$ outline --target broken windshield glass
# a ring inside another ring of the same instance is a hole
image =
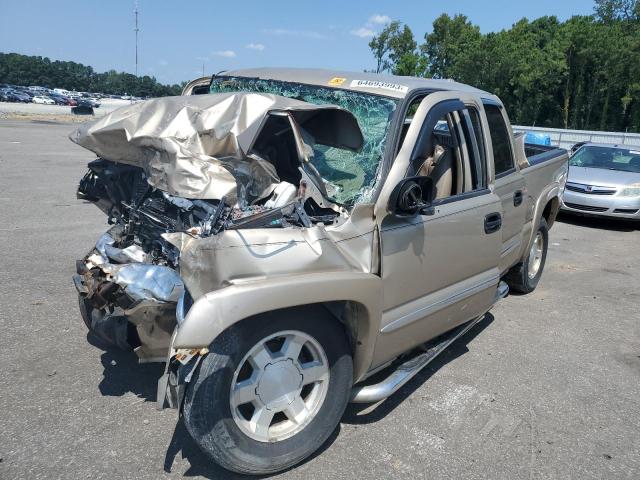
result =
[[[328,189],[335,201],[349,206],[370,200],[378,178],[387,134],[391,120],[399,101],[390,98],[357,92],[277,81],[232,77],[218,77],[213,79],[210,89],[210,93],[242,92],[251,92],[270,93],[319,105],[333,104],[348,110],[356,117],[364,138],[363,148],[356,152],[317,144],[313,146],[314,154],[313,163],[323,178],[329,185]]]

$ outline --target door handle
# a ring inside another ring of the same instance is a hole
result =
[[[500,230],[502,223],[502,218],[500,213],[496,212],[489,214],[485,217],[484,224],[484,230],[486,234],[490,234]]]
[[[521,190],[517,190],[514,194],[513,201],[513,205],[516,207],[522,204],[523,200],[523,193]]]

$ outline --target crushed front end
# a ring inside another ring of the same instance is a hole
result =
[[[316,226],[333,225],[348,219],[348,210],[330,198],[334,185],[324,180],[313,164],[315,143],[343,151],[358,151],[364,141],[355,116],[333,105],[316,105],[275,95],[243,93],[219,94],[193,97],[170,97],[128,106],[80,128],[70,136],[71,140],[99,155],[80,182],[77,197],[93,203],[106,214],[110,229],[98,239],[93,249],[77,265],[74,282],[78,291],[81,314],[89,330],[105,344],[135,351],[141,361],[166,361],[180,314],[175,308],[227,284],[231,278],[294,269],[283,257],[257,256],[250,250],[248,258],[221,265],[230,255],[214,255],[215,251],[232,241],[239,241],[247,248],[249,243],[291,242],[296,229],[311,230]],[[314,252],[308,260],[312,262],[345,262],[339,253],[332,257]],[[191,272],[180,272],[185,247],[189,251],[183,261]],[[251,241],[247,230],[265,232]],[[197,257],[188,249],[203,250]],[[323,236],[320,231],[310,236]]]
[[[165,239],[165,234],[181,232],[192,238],[202,238],[218,235],[221,231],[251,228],[282,228],[290,226],[308,227],[316,223],[332,220],[330,214],[312,215],[316,210],[312,199],[304,203],[298,197],[300,190],[285,182],[280,183],[266,202],[242,207],[232,207],[223,200],[194,200],[170,195],[149,185],[143,169],[101,159],[89,163],[89,170],[81,180],[77,196],[98,206],[106,215],[111,228],[99,238],[94,247],[83,259],[77,261],[74,283],[78,291],[82,317],[90,331],[104,343],[124,349],[134,349],[141,361],[165,361],[172,334],[176,326],[176,304],[188,296],[179,273],[180,251]]]

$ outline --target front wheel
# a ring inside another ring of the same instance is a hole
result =
[[[511,289],[517,292],[526,294],[534,291],[542,275],[545,265],[548,247],[548,227],[545,219],[542,218],[531,245],[528,255],[524,261],[513,267],[507,274],[504,279]]]
[[[320,447],[334,431],[347,405],[352,385],[352,359],[344,329],[328,312],[319,309],[302,313],[274,312],[243,321],[227,330],[213,342],[187,389],[183,413],[186,427],[203,451],[224,468],[240,473],[257,475],[278,472],[299,463]]]

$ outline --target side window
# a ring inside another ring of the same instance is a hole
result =
[[[476,112],[472,109],[464,108],[457,110],[453,110],[440,114],[439,118],[427,118],[423,128],[431,128],[431,132],[421,131],[422,138],[429,138],[428,147],[418,156],[414,160],[413,171],[415,175],[431,177],[433,184],[433,191],[431,197],[434,201],[440,200],[486,188],[486,184],[482,166],[479,146],[470,117],[470,112]]]
[[[495,173],[496,177],[506,173],[514,168],[514,164],[513,155],[511,149],[510,137],[509,132],[504,120],[501,109],[498,106],[490,104],[485,104],[484,106],[489,127],[494,156]]]

